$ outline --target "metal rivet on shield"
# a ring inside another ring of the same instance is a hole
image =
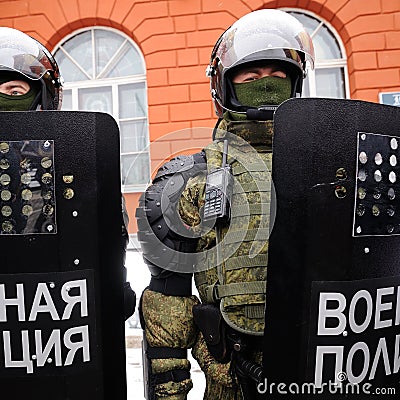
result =
[[[162,229],[162,225],[158,225],[157,228],[157,229],[161,230],[159,229]]]
[[[54,282],[50,282],[49,284],[50,288],[55,288],[55,283]]]
[[[53,196],[52,191],[50,190],[43,190],[41,194],[44,200],[51,200]]]
[[[170,185],[173,186],[175,184],[174,181],[170,181]]]
[[[41,166],[46,169],[51,167],[52,165],[52,161],[49,157],[45,157],[41,159]]]
[[[356,229],[356,233],[360,234],[362,231],[361,225],[360,227],[359,225]]]
[[[374,173],[374,178],[376,182],[381,182],[382,180],[382,174],[380,170],[376,170]]]
[[[336,172],[336,178],[340,180],[343,180],[347,178],[347,170],[346,172],[345,168],[338,168]]]
[[[377,189],[375,189],[373,195],[374,199],[378,200],[381,196],[381,192]]]
[[[376,153],[375,157],[375,161],[376,165],[381,165],[383,161],[383,159],[381,153],[377,152],[379,153]]]
[[[25,173],[23,174],[22,174],[20,179],[23,184],[27,185],[31,182],[32,178],[30,174],[29,173]]]
[[[366,138],[366,134],[362,134],[361,136],[361,140],[365,140]]]
[[[54,211],[53,205],[52,207],[50,204],[47,204],[43,206],[42,211],[45,215],[49,216],[53,215]]]
[[[74,265],[79,265],[80,261],[79,259],[76,259],[73,261]]]
[[[345,337],[349,334],[348,333],[347,331],[343,331],[342,335],[343,333],[343,337],[344,335]]]
[[[359,157],[359,161],[363,164],[365,164],[367,162],[368,158],[366,153],[364,152],[360,152]]]
[[[3,153],[7,153],[9,150],[9,144],[4,142],[0,143],[0,152]]]
[[[48,362],[46,363],[52,363],[52,358],[48,358],[46,361]]]
[[[46,230],[50,233],[54,230],[54,226],[51,224],[50,224],[46,226]]]
[[[365,181],[367,177],[367,175],[365,171],[366,170],[361,170],[363,169],[359,170],[358,175],[358,179],[361,181]]]
[[[37,358],[37,356],[36,355],[32,355],[32,360],[36,360]]]
[[[12,208],[10,206],[6,205],[1,208],[1,214],[6,217],[10,216],[12,213]]]
[[[10,185],[11,179],[10,175],[6,174],[2,174],[0,177],[0,182],[2,186],[7,186],[9,183]]]
[[[13,228],[14,228],[12,223],[9,221],[4,221],[2,224],[2,229],[3,231],[8,233],[12,232]]]
[[[52,178],[53,178],[51,174],[49,173],[44,173],[41,178],[41,179],[43,183],[48,185],[49,184],[52,182]]]
[[[50,141],[46,140],[43,145],[43,147],[47,149],[47,147],[48,149],[51,145]]]
[[[10,191],[8,190],[3,190],[0,192],[0,196],[1,200],[6,201],[10,200],[12,196]]]
[[[30,216],[33,212],[33,207],[31,205],[27,204],[22,207],[22,214],[26,216]]]
[[[370,250],[367,246],[365,249],[364,247],[364,253],[367,254],[371,251]]]
[[[73,198],[74,196],[74,190],[72,188],[68,188],[63,191],[63,197],[68,200]]]
[[[74,176],[71,174],[66,174],[68,175],[63,175],[63,182],[67,184],[71,184],[74,180]]]
[[[157,202],[156,205],[158,207],[162,204],[159,202]]]
[[[361,200],[365,198],[366,196],[366,190],[364,188],[360,187],[358,189],[358,196],[360,200],[361,198]]]
[[[10,163],[8,159],[4,158],[0,159],[0,168],[3,170],[5,170],[9,168],[10,167]]]
[[[392,225],[388,225],[387,227],[387,231],[390,235],[391,234],[394,232],[395,227]]]
[[[344,198],[346,195],[347,190],[346,189],[344,186],[336,186],[335,190],[335,194],[337,198]]]
[[[28,201],[32,199],[33,195],[32,191],[28,189],[24,189],[21,193],[21,196],[23,200]]]
[[[363,216],[365,212],[365,209],[364,205],[360,204],[357,206],[357,210],[356,211],[358,216]]]
[[[77,217],[78,216],[78,212],[77,211],[73,211],[72,214],[73,217]]]
[[[394,207],[390,206],[387,209],[387,215],[391,217],[395,214],[395,210]]]

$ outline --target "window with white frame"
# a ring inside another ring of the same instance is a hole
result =
[[[150,167],[146,83],[146,72],[144,59],[137,45],[121,32],[108,28],[95,27],[78,31],[59,44],[53,52],[65,82],[63,94],[63,110],[98,111],[109,113],[113,116],[119,125],[121,145],[121,170],[122,190],[126,192],[143,191],[150,178]]]
[[[315,69],[306,71],[309,78],[304,80],[303,97],[318,97],[349,98],[349,91],[347,67],[347,62],[344,47],[339,37],[329,25],[314,15],[308,12],[297,10],[283,9],[298,19],[303,25],[312,38],[315,51]]]

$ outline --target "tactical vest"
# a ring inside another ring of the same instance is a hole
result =
[[[202,301],[208,303],[219,302],[222,315],[227,324],[239,332],[254,335],[263,335],[265,311],[266,275],[268,257],[268,242],[270,223],[272,145],[272,121],[261,122],[257,121],[235,121],[227,122],[223,120],[216,134],[216,140],[204,149],[206,155],[208,172],[221,166],[222,156],[223,140],[228,138],[228,162],[231,166],[234,180],[230,222],[216,228],[217,244],[211,251],[204,252],[199,248],[199,259],[196,267],[195,282]]]

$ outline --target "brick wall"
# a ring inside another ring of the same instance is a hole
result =
[[[298,8],[310,11],[328,22],[336,29],[344,44],[347,55],[351,98],[377,102],[379,91],[400,91],[400,0],[394,0],[227,0],[75,0],[54,0],[50,3],[46,0],[0,0],[0,25],[17,28],[37,38],[51,49],[67,35],[80,28],[96,25],[109,26],[121,30],[134,39],[143,53],[147,69],[148,92],[152,166],[156,168],[166,157],[184,150],[189,154],[209,141],[209,130],[198,128],[214,127],[215,119],[205,70],[214,43],[222,32],[234,21],[250,11],[262,8]],[[127,197],[128,209],[133,217],[138,195],[131,193]],[[136,229],[132,224],[130,231]]]

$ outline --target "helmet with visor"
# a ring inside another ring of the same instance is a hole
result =
[[[62,96],[62,79],[56,62],[51,54],[41,43],[22,32],[8,27],[0,27],[0,74],[4,71],[17,73],[21,75],[21,78],[33,83],[40,83],[40,89],[37,97],[31,107],[31,109],[36,109],[39,105],[42,110],[58,110],[61,108]]]
[[[230,79],[232,73],[247,64],[259,62],[269,63],[278,62],[285,67],[292,82],[292,98],[301,94],[303,80],[306,75],[307,63],[310,68],[314,68],[314,50],[311,38],[301,23],[295,18],[286,12],[274,9],[264,9],[249,13],[238,20],[222,34],[213,49],[209,65],[207,69],[207,74],[210,78],[210,87],[217,115],[221,118],[225,110],[245,111],[250,107],[237,103]]]

